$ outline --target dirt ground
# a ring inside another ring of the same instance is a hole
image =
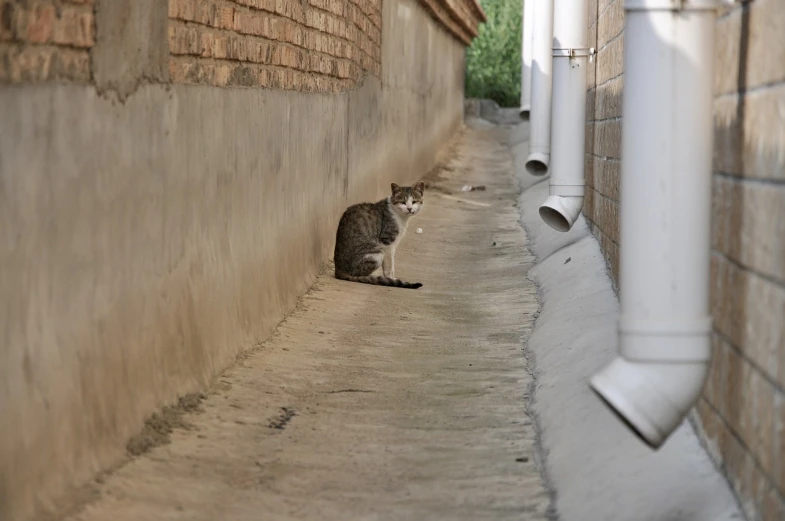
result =
[[[525,275],[533,262],[515,205],[518,193],[509,150],[503,143],[503,134],[492,128],[465,129],[440,169],[431,174],[423,213],[412,221],[395,260],[397,276],[425,286],[417,291],[354,284],[335,280],[330,272],[320,277],[292,314],[278,328],[272,338],[225,373],[198,404],[191,400],[177,412],[173,427],[165,425],[166,411],[128,446],[135,458],[100,481],[96,500],[68,519],[75,521],[415,520],[546,520],[550,499],[538,468],[534,427],[526,409],[532,381],[522,347],[538,309],[536,286]],[[463,185],[484,186],[485,190],[461,191]]]

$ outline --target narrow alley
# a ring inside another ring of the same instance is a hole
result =
[[[669,2],[594,0],[0,0],[0,521],[785,521],[785,4],[785,0]],[[384,263],[387,274],[421,288],[413,290],[336,280],[334,256],[342,278],[362,279],[379,249],[398,251]],[[392,214],[372,204],[355,219],[341,219],[348,206],[392,196]]]
[[[538,308],[536,286],[525,276],[533,262],[516,206],[518,192],[511,155],[499,126],[461,130],[440,164],[429,176],[424,213],[412,222],[397,256],[399,277],[425,283],[417,292],[340,282],[327,269],[270,338],[217,379],[196,412],[184,413],[168,444],[160,445],[124,465],[97,485],[92,498],[71,520],[276,520],[410,519],[415,520],[546,520],[550,499],[538,470],[535,430],[525,408],[532,381],[522,347],[533,326]],[[463,185],[484,186],[485,190],[462,192]]]

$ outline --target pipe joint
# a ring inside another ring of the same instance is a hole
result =
[[[627,360],[646,363],[708,363],[711,358],[710,334],[712,321],[711,317],[701,317],[690,320],[679,319],[656,321],[622,317],[619,322],[620,354]]]
[[[609,365],[590,379],[590,387],[620,420],[653,449],[658,449],[672,432],[680,425],[700,395],[708,373],[708,362],[688,363],[656,363],[631,361],[622,356],[617,358]]]
[[[585,184],[559,184],[552,182],[549,188],[549,195],[567,197],[584,197],[585,193]]]
[[[711,320],[708,316],[691,320],[654,321],[644,320],[631,320],[623,316],[620,322],[620,356],[590,379],[590,387],[628,427],[652,448],[657,449],[682,422],[700,395],[708,374],[711,352],[710,328]]]

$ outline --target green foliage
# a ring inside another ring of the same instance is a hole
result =
[[[521,71],[521,56],[522,4],[521,0],[479,0],[487,16],[487,22],[480,27],[478,36],[467,51],[466,72],[466,96],[470,98],[481,98],[492,99],[503,107],[517,107],[520,103]]]

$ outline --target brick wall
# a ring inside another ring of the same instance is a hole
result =
[[[309,0],[305,2],[266,0],[170,0],[169,11],[170,78],[177,83],[203,83],[215,85],[256,86],[313,91],[339,91],[357,84],[365,72],[379,76],[381,64],[381,0]]]
[[[623,25],[624,17],[622,0],[590,0],[589,11],[590,15],[589,46],[598,49],[593,64],[589,67],[587,77],[588,86],[587,101],[586,154],[586,189],[584,205],[584,213],[593,232],[597,236],[610,269],[614,282],[618,282],[619,232],[618,211],[620,167],[621,105],[621,96],[623,88]]]
[[[94,42],[94,27],[93,0],[0,0],[0,82],[27,83],[54,80],[88,82],[91,76],[89,51]]]
[[[713,458],[729,479],[749,519],[785,520],[785,124],[785,10],[780,0],[757,0],[725,9],[718,18],[715,117],[715,149],[713,195],[712,264],[711,268],[714,359],[708,383],[693,416]],[[599,50],[588,80],[586,164],[587,192],[583,211],[600,243],[614,279],[618,283],[619,198],[621,111],[623,84],[623,0],[592,0],[589,20],[591,44]]]
[[[381,68],[382,0],[168,0],[169,79],[172,83],[251,87],[323,92],[337,92],[357,86],[366,73],[379,78]],[[92,64],[90,50],[95,41],[94,0],[0,0],[0,83],[35,83],[55,80],[87,83],[92,81]],[[484,20],[484,14],[475,0],[420,0],[422,4],[435,19],[456,38],[467,45],[477,33],[478,23]]]

